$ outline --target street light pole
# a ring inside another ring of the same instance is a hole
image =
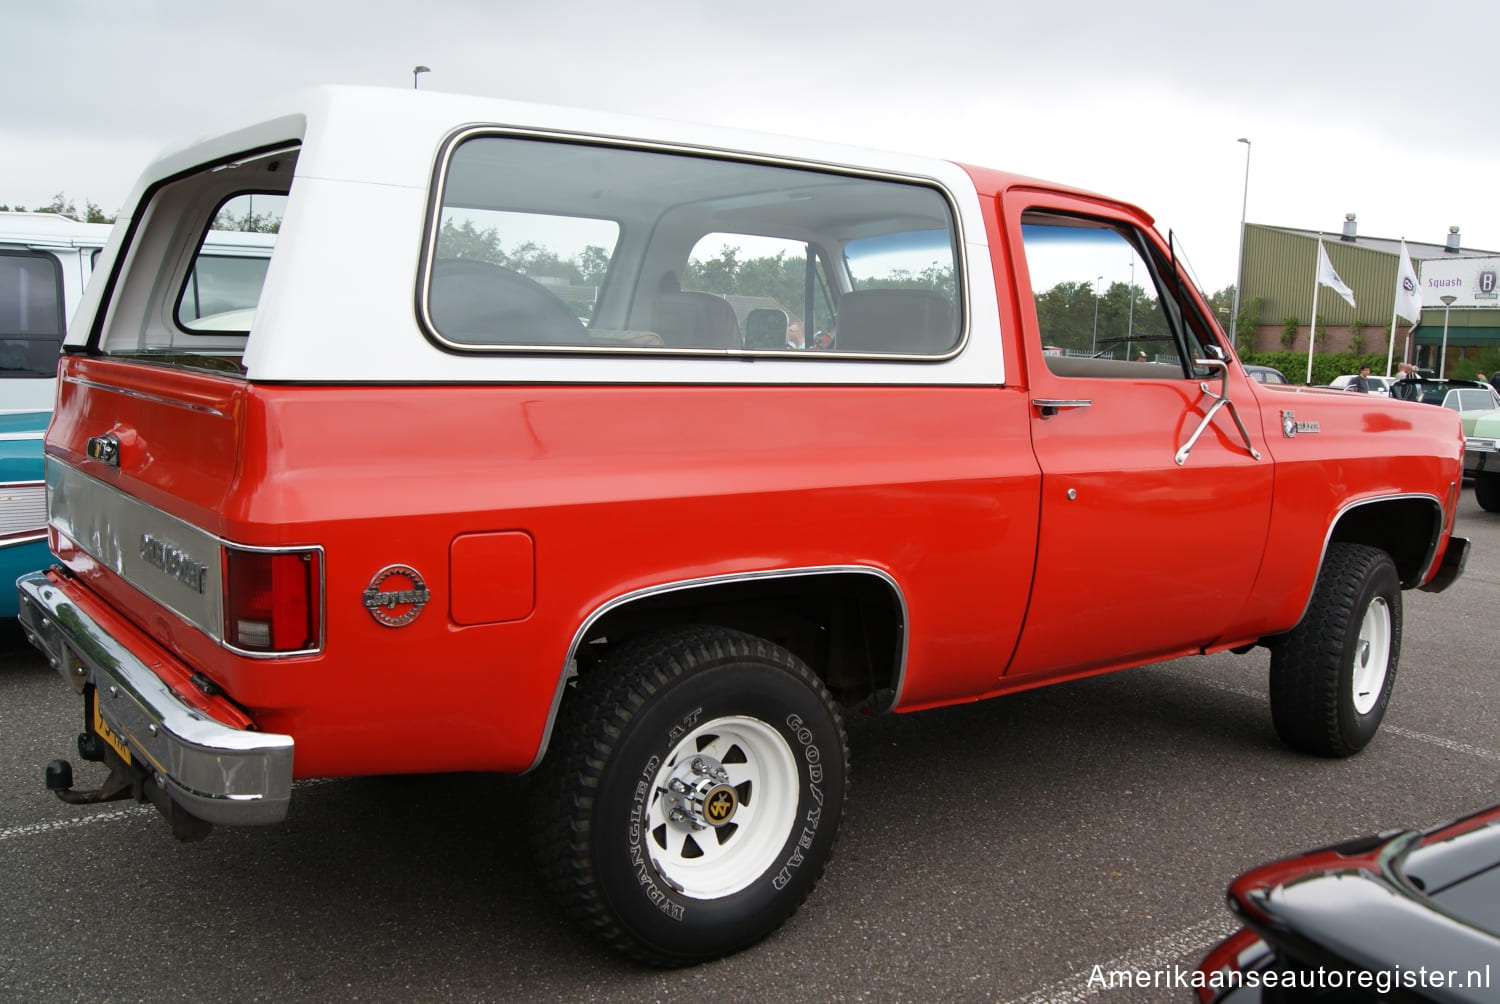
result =
[[[1130,287],[1128,291],[1129,301],[1127,332],[1127,346],[1126,359],[1132,359],[1131,355],[1133,336],[1133,309],[1135,296],[1134,281],[1134,258],[1130,262]]]
[[[1449,309],[1457,297],[1450,294],[1439,297],[1444,305],[1444,325],[1439,363],[1439,379],[1443,379],[1445,375],[1446,354],[1448,338]]]
[[[413,86],[414,90],[418,88],[418,79],[420,74],[430,72],[430,68],[424,65],[418,65],[413,67]]]
[[[1245,175],[1242,198],[1242,212],[1239,253],[1235,291],[1231,316],[1231,329],[1230,336],[1232,344],[1237,342],[1240,300],[1243,283],[1243,264],[1246,223],[1246,213],[1248,198],[1248,183],[1250,162],[1251,142],[1248,138],[1241,137],[1237,141],[1246,145]]]
[[[1093,325],[1091,345],[1091,356],[1097,354],[1097,330],[1099,303],[1099,298],[1098,284],[1103,282],[1103,275],[1097,277],[1094,289],[1094,308]]]

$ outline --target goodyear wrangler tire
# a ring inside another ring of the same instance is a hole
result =
[[[785,649],[741,632],[711,628],[688,628],[653,635],[621,647],[604,668],[581,679],[554,731],[553,749],[539,773],[533,831],[539,865],[551,889],[574,920],[638,961],[661,966],[689,965],[756,944],[798,909],[820,876],[833,848],[844,804],[849,752],[840,715],[825,687],[806,665]]]
[[[1399,576],[1390,555],[1370,546],[1337,543],[1330,545],[1303,622],[1271,644],[1270,701],[1275,731],[1288,746],[1315,755],[1344,758],[1359,751],[1374,737],[1388,705],[1397,674],[1402,630],[1402,605]]]

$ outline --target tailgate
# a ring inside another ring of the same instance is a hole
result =
[[[215,639],[222,637],[222,563],[220,543],[231,493],[237,482],[245,386],[239,378],[117,360],[65,358],[61,370],[58,406],[47,438],[46,481],[54,550],[66,567],[141,625],[160,621],[159,607],[169,610]]]

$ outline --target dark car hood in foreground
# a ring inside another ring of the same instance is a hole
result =
[[[1248,928],[1223,942],[1200,963],[1200,1001],[1245,1004],[1261,1000],[1494,1002],[1500,999],[1500,805],[1430,831],[1387,833],[1264,865],[1236,879],[1229,889],[1229,907],[1245,921]],[[1294,997],[1280,996],[1287,983],[1298,988]]]

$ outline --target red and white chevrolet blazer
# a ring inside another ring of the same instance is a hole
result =
[[[1396,680],[1405,588],[1441,589],[1461,573],[1468,542],[1452,536],[1464,444],[1453,412],[1381,398],[1260,385],[1248,379],[1173,245],[1139,208],[1094,194],[950,162],[721,129],[424,92],[328,89],[277,117],[167,155],[145,172],[112,236],[66,344],[45,458],[53,569],[20,581],[25,630],[87,702],[79,753],[110,771],[101,788],[75,789],[67,761],[49,764],[46,783],[64,800],[151,799],[185,840],[218,825],[281,820],[298,778],[437,771],[534,772],[533,834],[542,871],[569,912],[617,948],[655,965],[689,964],[755,943],[806,897],[830,855],[846,794],[846,712],[911,712],[1191,654],[1269,646],[1275,728],[1291,746],[1330,757],[1357,752],[1376,732]],[[216,228],[275,234],[273,252],[231,297],[199,287],[194,265]]]

